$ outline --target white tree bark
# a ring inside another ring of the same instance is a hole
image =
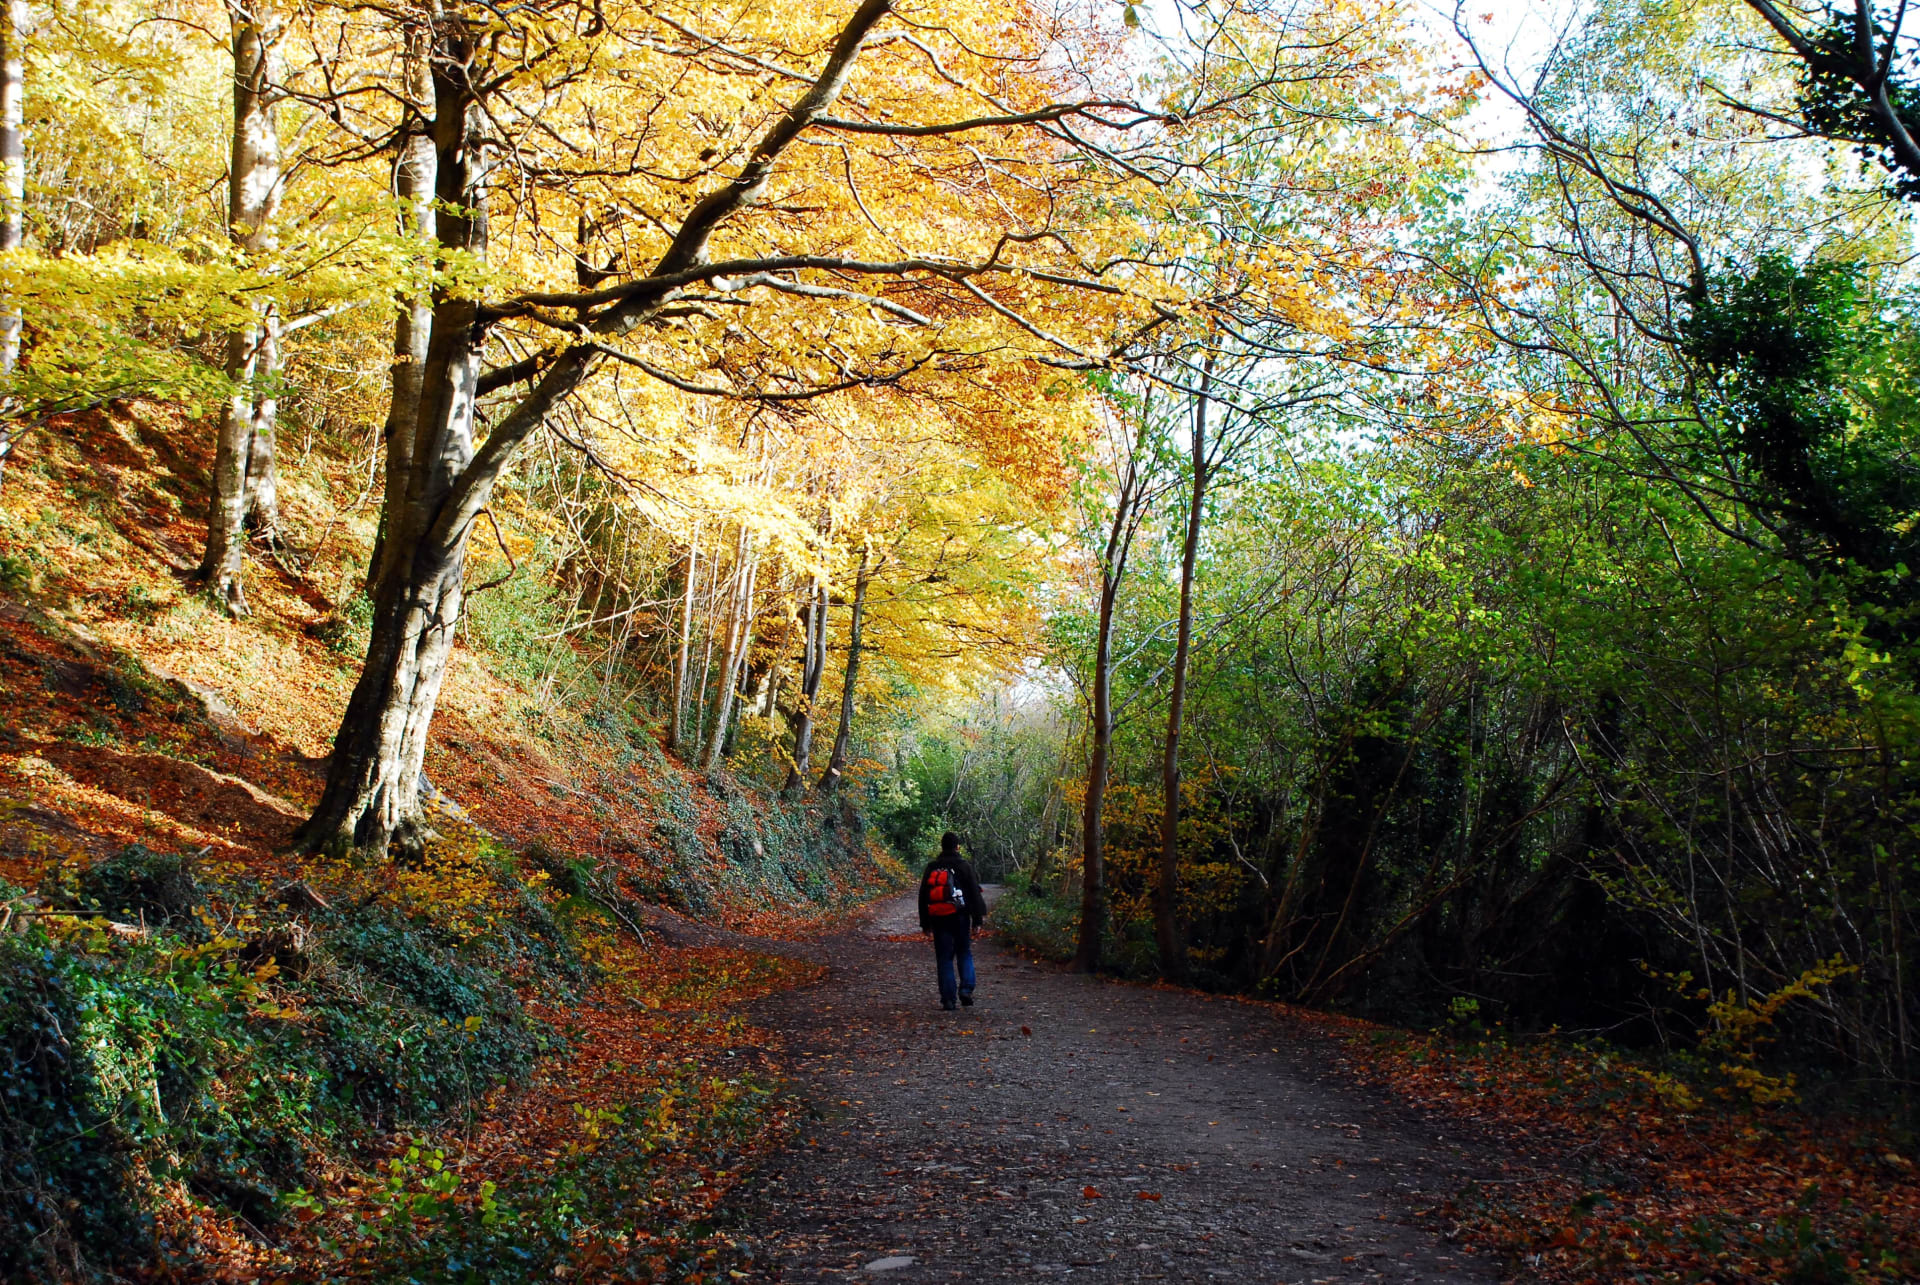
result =
[[[870,547],[863,545],[856,574],[855,591],[851,607],[849,645],[835,739],[828,764],[817,787],[821,792],[830,792],[838,787],[850,755],[852,720],[863,646],[864,610],[873,572]]]
[[[268,547],[279,544],[279,514],[277,494],[276,437],[278,398],[277,384],[281,368],[280,319],[276,308],[270,304],[262,310],[245,472],[245,522]]]
[[[790,793],[800,788],[809,774],[812,745],[816,724],[816,704],[825,666],[827,632],[828,588],[823,578],[815,577],[809,591],[806,633],[803,642],[801,681],[792,768],[782,789]]]
[[[243,256],[254,257],[271,250],[283,181],[281,149],[275,121],[275,47],[280,35],[280,19],[260,0],[247,8],[238,0],[229,0],[233,61],[233,116],[229,168],[229,237]],[[228,337],[226,373],[235,386],[225,406],[216,442],[206,548],[199,574],[212,595],[234,615],[248,614],[241,577],[245,544],[245,524],[251,507],[248,486],[252,440],[263,409],[270,438],[275,407],[261,404],[263,390],[269,399],[278,367],[278,345],[270,336],[271,318],[264,309],[259,321],[238,328]],[[265,453],[267,469],[271,467],[271,445]]]
[[[757,563],[753,556],[751,534],[743,528],[737,546],[734,602],[730,614],[728,644],[723,662],[714,722],[703,759],[703,768],[710,773],[722,762],[736,704],[737,687],[751,641],[754,593],[757,579]]]
[[[678,647],[674,663],[672,705],[670,713],[668,747],[676,753],[684,752],[688,741],[687,713],[690,649],[699,570],[698,548],[701,535],[700,523],[696,521],[689,542],[685,563],[685,582]]]
[[[18,250],[24,242],[24,144],[23,129],[25,0],[4,0],[4,13],[0,15],[0,252]],[[0,377],[11,377],[17,368],[21,347],[22,315],[11,300],[0,304]],[[4,473],[14,442],[11,406],[0,406],[0,484],[4,483]]]
[[[408,121],[394,169],[394,192],[403,207],[404,230],[419,242],[422,260],[430,262],[437,233],[433,203],[438,162],[433,131],[434,92],[428,68],[426,35],[416,27],[407,33],[405,89],[409,106]],[[433,300],[425,290],[404,294],[397,300],[389,411],[383,431],[386,485],[404,492],[410,473],[433,316]],[[385,509],[369,563],[366,590],[372,597],[381,578],[392,570],[398,543],[388,538]]]

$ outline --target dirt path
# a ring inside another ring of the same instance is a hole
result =
[[[1469,1171],[1464,1148],[1322,1073],[1329,1048],[1256,1008],[1197,995],[1104,982],[1033,964],[986,941],[978,943],[979,1005],[953,1014],[938,1010],[931,951],[924,942],[887,940],[914,931],[912,898],[889,901],[854,930],[802,948],[831,965],[823,983],[758,1004],[752,1017],[783,1033],[798,1085],[820,1118],[755,1180],[742,1205],[757,1272],[767,1280],[1022,1280],[1063,1275],[1112,1281],[1359,1282],[1495,1282],[1499,1272],[1448,1243],[1414,1211]]]

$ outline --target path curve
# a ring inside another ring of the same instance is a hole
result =
[[[1463,1142],[1434,1135],[1436,1126],[1339,1081],[1327,1066],[1333,1046],[1262,1009],[1228,999],[1098,980],[1030,962],[986,939],[975,946],[981,981],[976,1008],[949,1014],[938,1009],[930,948],[916,937],[912,896],[887,900],[849,930],[795,950],[830,965],[822,982],[757,1003],[750,1016],[781,1034],[794,1087],[818,1118],[752,1180],[739,1207],[756,1277],[775,1281],[1077,1279],[1288,1283],[1406,1281],[1475,1285],[1500,1279],[1494,1265],[1448,1242],[1421,1210],[1476,1169]]]

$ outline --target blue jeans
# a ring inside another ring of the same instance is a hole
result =
[[[976,984],[976,974],[971,949],[971,925],[964,923],[955,929],[936,928],[933,933],[940,994],[943,1006],[953,1007],[959,994],[971,994]],[[956,963],[959,981],[956,987]]]

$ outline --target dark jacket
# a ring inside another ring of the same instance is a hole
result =
[[[937,924],[929,912],[927,876],[936,868],[945,866],[953,870],[952,881],[963,893],[966,903],[966,917],[976,929],[984,922],[985,900],[979,883],[971,865],[961,857],[942,855],[930,864],[923,873],[918,895],[918,915],[922,932],[934,931],[936,927],[950,927],[947,923]]]

